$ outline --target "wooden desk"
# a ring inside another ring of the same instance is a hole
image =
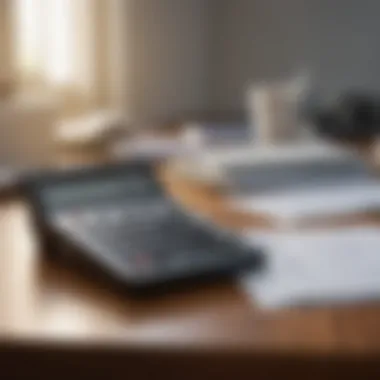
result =
[[[206,378],[229,378],[231,373],[244,375],[250,371],[272,377],[277,371],[290,370],[289,363],[297,363],[297,374],[313,374],[318,378],[338,366],[349,371],[376,370],[376,366],[371,366],[380,349],[380,304],[336,308],[298,309],[274,312],[261,310],[253,305],[233,284],[216,285],[148,300],[136,300],[118,294],[85,276],[44,260],[40,253],[31,228],[26,205],[18,198],[1,201],[0,208],[0,359],[6,358],[9,364],[12,358],[19,362],[21,356],[25,361],[23,366],[7,367],[13,371],[27,371],[40,369],[59,370],[58,375],[79,367],[87,373],[109,373],[109,367],[146,374],[170,370],[174,378],[184,378],[185,374],[199,377],[198,368]],[[210,190],[181,180],[167,168],[160,171],[160,176],[168,191],[185,203],[213,217],[218,222],[233,228],[240,228],[253,223],[265,225],[265,221],[231,213],[219,195]],[[115,372],[113,378],[126,372]],[[46,367],[47,356],[50,364]],[[175,357],[175,361],[167,359]]]

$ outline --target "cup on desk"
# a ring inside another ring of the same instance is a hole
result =
[[[260,144],[276,144],[293,141],[298,138],[302,133],[298,119],[298,106],[302,95],[306,88],[306,83],[301,77],[294,80],[279,82],[252,85],[247,92],[247,104],[250,124],[252,129],[252,137],[255,143]]]

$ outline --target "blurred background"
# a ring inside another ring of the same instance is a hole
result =
[[[245,118],[245,95],[250,84],[258,81],[283,79],[303,71],[328,94],[352,87],[378,89],[380,81],[377,71],[380,55],[375,46],[379,28],[377,17],[379,6],[376,0],[359,1],[355,0],[290,0],[280,3],[275,0],[124,0],[0,0],[0,79],[1,113],[5,113],[4,104],[12,97],[20,98],[17,108],[21,105],[28,109],[27,125],[18,126],[18,130],[35,137],[46,132],[41,122],[34,123],[33,118],[52,118],[57,121],[106,109],[123,115],[129,123],[165,124],[169,122],[210,115],[241,119]],[[7,150],[7,128],[8,121],[1,122],[2,143],[0,149]]]

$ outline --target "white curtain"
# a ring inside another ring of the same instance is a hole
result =
[[[115,2],[120,4],[125,0],[13,0],[14,4],[16,50],[15,54],[16,74],[17,82],[22,89],[33,90],[51,91],[59,98],[62,104],[62,108],[65,113],[74,114],[110,105],[115,100],[112,94],[116,90],[109,87],[115,82],[113,78],[115,74],[112,70],[115,66],[113,62],[119,58],[112,53],[107,45],[110,40],[123,38],[122,32],[117,36],[113,35],[115,18],[119,20],[117,15],[110,13],[119,8],[115,7]]]

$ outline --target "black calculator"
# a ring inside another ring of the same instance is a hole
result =
[[[260,251],[247,245],[232,233],[219,228],[185,210],[166,193],[156,178],[153,163],[140,161],[40,174],[28,179],[25,189],[25,193],[30,201],[41,241],[46,252],[76,261],[84,261],[126,287],[135,290],[151,289],[170,286],[180,282],[192,283],[199,281],[234,275],[243,271],[261,268],[262,262],[262,255]]]

